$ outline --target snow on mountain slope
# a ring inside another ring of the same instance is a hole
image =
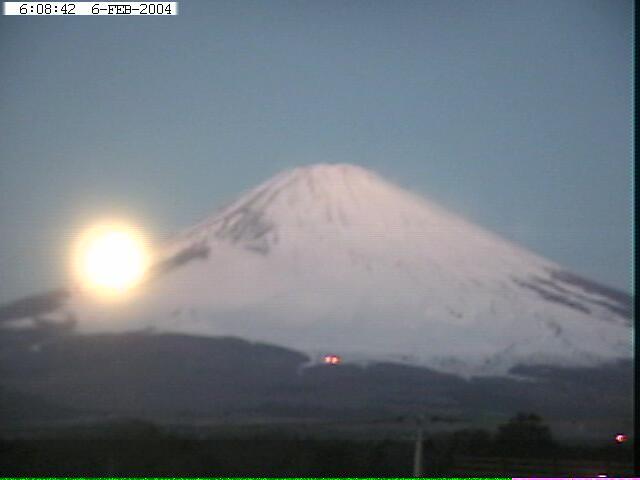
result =
[[[158,252],[158,261],[138,296],[125,304],[97,305],[90,299],[74,293],[65,310],[76,318],[81,332],[146,329],[193,333],[201,335],[236,335],[247,339],[270,342],[310,353],[314,359],[329,352],[342,355],[346,361],[396,360],[460,374],[504,374],[515,364],[592,365],[631,356],[630,297],[573,275],[557,265],[464,220],[421,197],[389,183],[376,174],[352,165],[316,165],[287,171],[255,188],[196,226],[177,235]]]

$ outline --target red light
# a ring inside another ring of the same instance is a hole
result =
[[[341,363],[341,359],[339,356],[335,355],[328,355],[324,357],[324,362],[325,364],[334,365]]]
[[[628,440],[628,436],[624,434],[617,434],[615,438],[615,441],[620,444],[625,442]]]

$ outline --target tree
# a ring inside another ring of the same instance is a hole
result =
[[[547,452],[554,447],[554,442],[549,427],[545,425],[540,417],[533,413],[518,413],[515,417],[511,418],[506,424],[500,426],[496,438],[496,446],[503,452],[523,455]]]

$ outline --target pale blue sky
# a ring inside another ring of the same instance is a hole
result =
[[[401,185],[426,194],[448,208],[592,279],[630,292],[631,236],[632,2],[619,0],[389,1],[181,1],[179,17],[0,17],[0,302],[59,285],[66,276],[66,255],[72,235],[79,226],[104,214],[123,213],[135,218],[157,238],[196,222],[235,195],[285,168],[317,162],[352,162],[378,171]]]

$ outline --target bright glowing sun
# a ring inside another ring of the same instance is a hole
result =
[[[142,236],[136,229],[121,223],[109,223],[90,228],[86,233],[82,235],[77,245],[74,259],[76,275],[84,286],[100,294],[113,295],[120,295],[130,290],[140,283],[148,266],[148,251]]]

